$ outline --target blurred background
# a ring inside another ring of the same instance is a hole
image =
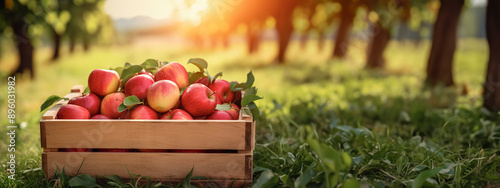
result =
[[[88,75],[93,69],[118,67],[127,62],[138,64],[149,58],[183,63],[188,70],[198,70],[193,65],[185,65],[190,58],[198,57],[207,60],[211,72],[224,72],[223,79],[244,82],[248,71],[252,70],[256,78],[255,83],[264,99],[257,102],[262,113],[259,126],[258,142],[279,144],[288,143],[294,148],[304,141],[294,140],[296,129],[303,130],[299,125],[312,126],[321,139],[323,130],[326,136],[333,124],[363,127],[386,136],[393,135],[406,139],[416,135],[437,139],[438,144],[458,143],[494,146],[498,144],[500,127],[490,123],[491,129],[484,130],[483,120],[490,120],[500,108],[500,70],[492,65],[487,69],[490,55],[487,37],[487,0],[202,0],[150,0],[146,1],[128,0],[44,0],[40,1],[2,0],[0,18],[0,114],[6,114],[7,91],[6,76],[16,75],[16,120],[23,130],[19,139],[23,140],[26,158],[32,158],[34,166],[39,165],[38,126],[40,105],[50,95],[65,96],[73,85],[86,85]],[[500,18],[498,5],[493,5],[489,14],[491,20]],[[500,29],[491,26],[491,36],[500,34]],[[449,130],[450,134],[436,133],[440,127],[442,131]],[[498,44],[498,39],[490,38],[492,43]],[[8,122],[2,118],[2,126]]]

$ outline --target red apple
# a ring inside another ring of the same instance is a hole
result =
[[[151,73],[144,70],[143,70],[137,74],[140,75],[145,75],[149,76],[153,79],[154,79],[154,75]]]
[[[106,96],[106,95],[117,91],[119,86],[120,86],[120,78],[117,72],[113,70],[95,69],[90,74],[88,78],[88,86],[91,92],[96,94],[97,95],[102,96]]]
[[[65,149],[61,149],[58,151],[67,152],[90,152],[93,150],[89,148],[67,148]]]
[[[90,118],[90,114],[88,110],[86,108],[76,105],[72,104],[68,104],[63,106],[58,110],[57,117],[59,119],[88,119]]]
[[[234,92],[230,90],[230,83],[225,80],[220,79],[216,79],[218,80],[213,81],[208,87],[213,91],[217,93],[215,94],[219,100],[219,102],[218,104],[226,103],[230,103],[233,101],[234,97]]]
[[[126,82],[124,91],[126,96],[130,96],[133,95],[137,96],[140,100],[145,100],[147,96],[147,91],[150,86],[154,83],[154,81],[150,76],[146,75],[138,75],[133,77]]]
[[[118,111],[120,104],[122,104],[125,97],[125,94],[121,92],[115,92],[117,93],[112,93],[105,96],[102,101],[101,104],[101,114],[105,115],[112,119],[116,119],[124,115],[125,115],[126,111],[124,111],[120,113]]]
[[[163,115],[160,119],[164,119],[181,120],[193,120],[193,117],[187,112],[181,109],[172,109]]]
[[[92,93],[90,93],[79,97],[73,98],[70,100],[69,100],[68,104],[73,104],[84,107],[85,108],[88,110],[91,116],[95,116],[94,115],[99,113],[101,100],[100,100],[98,96]]]
[[[89,119],[112,119],[107,116],[102,114],[98,114],[93,116]]]
[[[194,82],[195,83],[200,83],[208,87],[210,83],[210,79],[206,76],[202,76],[204,77],[201,77]]]
[[[170,150],[162,149],[137,149],[137,151],[142,152],[167,152]]]
[[[158,119],[158,115],[156,111],[145,105],[138,105],[134,107],[130,112],[129,118],[132,119]]]
[[[97,151],[102,152],[131,152],[134,150],[130,149],[100,149]]]
[[[197,117],[193,117],[194,120],[205,120],[207,116],[199,116]]]
[[[217,110],[211,114],[210,115],[206,117],[206,119],[211,120],[233,120],[233,117],[229,112],[220,110]]]
[[[231,104],[231,109],[226,111],[227,112],[232,116],[234,120],[240,119],[239,118],[239,111],[240,111],[239,107],[235,104]]]
[[[156,111],[162,113],[167,111],[173,108],[177,104],[180,97],[180,93],[179,89],[175,83],[169,80],[161,80],[154,83],[148,88],[147,93],[147,102],[150,107]]]
[[[178,87],[180,89],[187,87],[189,83],[189,79],[188,74],[184,66],[179,63],[175,62],[172,62],[160,68],[155,74],[155,81],[166,80],[170,80],[174,82]]]
[[[194,117],[205,116],[210,114],[214,112],[217,104],[216,99],[214,92],[204,85],[199,83],[194,83],[186,88],[181,97],[181,102],[184,109],[185,110]]]

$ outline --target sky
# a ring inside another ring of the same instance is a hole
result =
[[[188,6],[183,0],[142,0],[144,1],[136,0],[106,0],[104,7],[105,11],[114,19],[126,18],[124,19],[132,18],[138,16],[148,16],[155,19],[176,19],[182,21],[189,21],[195,24],[200,22],[200,17],[198,12],[208,8],[207,0],[192,0],[193,4],[192,6]]]
[[[148,16],[155,19],[172,19],[187,20],[195,23],[200,21],[199,20],[198,12],[209,7],[207,0],[193,0],[194,2],[193,6],[189,7],[186,4],[183,0],[107,0],[105,3],[105,10],[113,19],[128,18],[132,18],[138,16]],[[484,6],[487,0],[471,0],[472,6]]]

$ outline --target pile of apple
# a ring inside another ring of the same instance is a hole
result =
[[[207,71],[207,63],[202,58],[189,59],[188,64],[193,64],[200,69],[196,72],[188,72],[182,64],[175,62],[170,63],[149,59],[140,65],[132,65],[128,63],[123,67],[108,70],[102,69],[96,69],[91,72],[88,78],[88,92],[79,97],[70,99],[67,105],[62,106],[57,114],[57,119],[149,119],[182,120],[204,119],[211,120],[238,120],[241,106],[248,106],[251,112],[255,112],[256,108],[254,101],[260,99],[256,94],[257,89],[252,87],[254,78],[251,72],[247,76],[247,83],[230,82],[220,78],[222,74],[220,73],[213,77]],[[242,99],[242,90],[248,91]]]

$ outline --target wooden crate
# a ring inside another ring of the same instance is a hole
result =
[[[253,157],[253,152],[255,145],[255,125],[251,116],[240,113],[240,120],[191,120],[187,121],[179,120],[77,120],[55,119],[57,110],[68,101],[60,101],[44,114],[40,123],[41,146],[44,150],[42,157],[42,168],[49,178],[53,177],[58,167],[59,171],[64,167],[67,174],[74,175],[79,171],[80,174],[88,174],[99,178],[108,175],[117,175],[125,179],[130,178],[129,173],[149,177],[154,180],[166,182],[180,182],[193,167],[193,177],[200,176],[210,178],[206,180],[194,180],[194,183],[206,184],[208,183],[224,187],[232,185],[236,187],[250,185],[252,181]],[[133,149],[203,150],[213,151],[208,153],[149,152],[64,152],[59,150],[63,148],[90,148],[97,149],[110,148]],[[71,98],[82,95],[83,86],[75,86],[65,98]]]

